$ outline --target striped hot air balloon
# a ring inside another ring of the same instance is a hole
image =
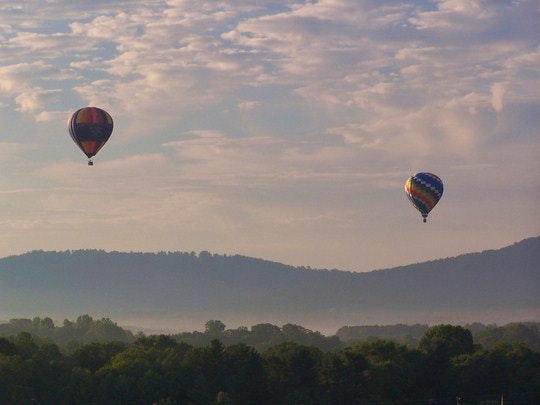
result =
[[[73,140],[88,158],[88,165],[93,165],[91,158],[96,155],[108,140],[111,135],[113,128],[113,121],[111,116],[105,111],[96,107],[85,107],[74,112],[68,120],[68,127],[70,135]]]
[[[423,218],[423,222],[426,222],[428,214],[436,205],[442,196],[444,188],[442,180],[437,175],[426,172],[420,172],[408,178],[405,184],[405,191],[409,200],[413,205],[421,214]]]

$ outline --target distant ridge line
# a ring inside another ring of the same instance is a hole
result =
[[[59,252],[34,251],[21,255],[0,259],[0,319],[40,315],[66,319],[86,312],[144,326],[141,318],[153,323],[158,319],[179,319],[199,325],[210,319],[220,319],[227,323],[255,324],[259,321],[301,324],[319,330],[346,325],[444,322],[463,323],[477,322],[502,324],[511,322],[540,320],[540,237],[532,237],[500,249],[465,254],[450,258],[361,273],[293,266],[240,255],[220,255],[207,252],[145,252],[133,253],[87,249]]]

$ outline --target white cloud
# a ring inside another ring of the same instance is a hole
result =
[[[51,66],[42,62],[28,63],[23,62],[17,64],[0,67],[0,96],[10,100],[13,100],[18,110],[24,113],[35,113],[37,115],[50,104],[53,104],[61,90],[56,88],[54,89],[45,89],[34,84],[38,77],[49,75],[53,69]]]
[[[331,128],[326,131],[330,135],[336,135],[342,137],[344,142],[347,144],[351,144],[358,145],[363,148],[368,148],[375,147],[381,143],[381,139],[379,138],[373,137],[373,133],[370,134],[366,124],[349,124],[348,126],[342,127]]]
[[[442,0],[437,2],[437,10],[420,12],[417,16],[409,20],[419,29],[425,29],[462,30],[464,29],[469,32],[476,31],[479,25],[485,20],[494,17],[496,14],[493,8],[493,2],[489,2],[478,0]]]
[[[502,110],[504,105],[503,103],[503,99],[505,94],[507,90],[507,83],[494,83],[491,87],[492,99],[492,103],[493,109],[497,112],[503,111]]]
[[[476,103],[469,98],[467,111],[475,115],[485,107],[485,99],[491,99],[492,107],[499,110],[505,102],[533,96],[522,83],[512,83],[517,70],[532,72],[539,50],[527,48],[527,38],[522,36],[523,43],[498,41],[497,26],[509,26],[503,19],[525,16],[528,3],[510,5],[497,2],[456,0],[438,1],[434,10],[397,2],[356,2],[345,0],[326,0],[315,2],[298,2],[294,5],[279,1],[262,5],[250,2],[168,2],[159,6],[133,1],[94,4],[77,19],[78,3],[55,2],[47,4],[48,9],[36,10],[47,22],[55,21],[61,31],[35,32],[17,29],[18,19],[4,29],[12,45],[27,55],[38,50],[42,58],[47,50],[55,50],[48,58],[55,58],[70,75],[59,76],[53,88],[29,77],[31,71],[12,77],[4,75],[0,84],[14,100],[18,100],[21,111],[35,112],[41,120],[48,116],[40,96],[52,93],[62,82],[71,81],[76,95],[93,104],[112,106],[120,114],[145,110],[171,117],[180,111],[191,113],[212,103],[224,102],[235,92],[263,85],[261,89],[276,84],[289,86],[284,93],[303,97],[307,104],[340,109],[357,108],[361,116],[377,117],[388,113],[407,116],[427,105],[445,105],[452,100],[464,99],[471,93],[477,94]],[[417,28],[443,27],[454,32],[481,33],[482,39],[493,32],[493,40],[482,46],[477,41],[463,42],[463,36],[451,37],[419,33],[413,34],[410,22]],[[243,112],[265,105],[251,96],[250,101],[235,104]],[[354,118],[340,127],[355,127],[358,118]],[[36,66],[44,62],[35,60],[26,64]],[[338,122],[329,122],[329,128],[339,127]],[[347,116],[338,112],[336,121]],[[73,21],[67,24],[61,20],[67,17]],[[25,3],[21,8],[30,13]],[[67,100],[64,93],[58,100]]]
[[[261,105],[262,104],[258,101],[244,101],[238,104],[238,108],[242,111],[246,112],[255,109]]]
[[[197,129],[199,130],[194,130],[188,131],[188,134],[191,134],[196,136],[200,138],[211,138],[215,139],[216,138],[220,138],[222,139],[226,137],[225,134],[219,131],[215,130],[209,130]]]
[[[75,22],[71,24],[71,30],[74,35],[93,39],[111,41],[120,41],[124,36],[130,38],[134,36],[137,26],[127,13],[121,12],[113,15],[98,16],[89,23],[85,23]]]
[[[121,224],[127,228],[130,221],[161,230],[153,236],[162,241],[184,225],[210,249],[233,230],[248,254],[251,241],[273,248],[292,258],[294,249],[305,251],[328,242],[308,235],[332,234],[345,250],[356,251],[350,241],[361,236],[350,229],[366,229],[382,242],[384,228],[371,215],[387,218],[382,205],[393,204],[394,197],[377,198],[379,190],[392,191],[412,169],[433,168],[451,180],[456,166],[470,190],[484,189],[491,179],[502,175],[522,179],[534,172],[537,146],[537,118],[540,111],[540,60],[538,12],[533,1],[442,0],[429,2],[330,0],[308,1],[168,1],[116,0],[104,1],[64,0],[40,2],[5,0],[0,11],[0,103],[5,135],[9,141],[24,132],[33,146],[39,137],[42,146],[16,152],[10,162],[23,160],[16,169],[7,164],[5,181],[9,191],[27,189],[29,195],[41,195],[44,187],[52,192],[21,203],[20,223],[45,229],[52,224],[76,224],[78,217],[87,224]],[[65,125],[67,112],[83,104],[102,106],[115,116],[115,143],[90,171],[83,160],[65,161],[68,148]],[[307,245],[289,239],[285,248],[279,236],[289,232]],[[81,177],[90,191],[102,198],[82,192]],[[215,235],[207,221],[215,222]],[[260,230],[260,239],[250,229]]]

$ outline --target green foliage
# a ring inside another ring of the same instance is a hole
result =
[[[90,315],[81,315],[74,322],[67,319],[64,320],[62,326],[55,326],[53,321],[47,317],[42,319],[37,317],[32,320],[28,319],[11,319],[8,323],[0,324],[0,336],[8,337],[17,335],[22,332],[27,333],[36,338],[43,339],[47,339],[54,342],[62,347],[78,347],[81,343],[98,342],[106,342],[115,341],[127,343],[136,340],[130,331],[123,329],[107,318],[98,319],[94,320]]]
[[[451,379],[451,360],[459,355],[470,354],[474,352],[474,345],[472,335],[470,331],[460,326],[446,325],[437,325],[428,329],[419,341],[418,346],[421,353],[425,356],[424,369],[422,372],[426,377],[424,381],[426,389],[430,397],[439,397],[444,395],[457,389]]]
[[[299,344],[317,347],[321,350],[326,351],[342,348],[344,345],[337,336],[324,336],[320,332],[312,331],[301,326],[292,324],[287,324],[282,327],[266,323],[253,325],[250,330],[243,326],[236,329],[226,329],[226,327],[220,320],[210,320],[205,325],[205,332],[187,332],[173,335],[174,339],[184,342],[197,347],[202,347],[207,345],[214,339],[218,339],[223,342],[226,346],[240,344],[240,343],[247,344],[262,352],[271,347],[286,342],[294,342]]]
[[[502,393],[512,393],[516,403],[539,403],[540,397],[540,353],[532,351],[518,344],[511,345],[500,343],[491,350],[481,348],[473,353],[452,358],[452,379],[457,387],[461,390],[461,396],[472,403],[479,402],[489,397],[493,397]]]
[[[126,349],[127,345],[120,342],[116,342],[98,343],[94,342],[82,346],[75,351],[71,356],[75,366],[84,369],[94,372],[106,365],[116,355]]]
[[[0,337],[0,354],[7,355],[13,355],[17,353],[17,348],[14,343],[5,338]]]
[[[463,354],[472,353],[474,348],[472,333],[468,330],[460,326],[446,325],[438,325],[430,328],[426,331],[420,340],[418,345],[419,349],[425,353],[435,361],[442,363],[449,361],[453,357]]]
[[[465,328],[449,325],[438,325],[428,329],[420,338],[417,348],[385,339],[370,339],[325,351],[312,345],[289,341],[274,344],[261,351],[242,343],[226,345],[223,341],[214,339],[204,346],[194,346],[167,335],[141,336],[133,342],[100,342],[82,343],[72,352],[63,351],[50,340],[23,332],[0,340],[0,404],[51,403],[104,404],[139,403],[204,405],[219,404],[251,405],[291,404],[348,404],[454,403],[458,395],[463,404],[498,403],[502,394],[506,403],[540,404],[540,353],[517,343],[510,344],[501,342],[487,348],[479,344],[473,345],[471,332]],[[251,329],[233,330],[246,339],[252,335],[281,340],[285,334],[291,339],[319,341],[317,334],[296,325],[285,325],[282,329],[265,323]],[[84,316],[61,327],[71,330],[92,330],[95,320]],[[219,331],[224,338],[233,335],[215,320],[203,335]],[[42,327],[43,322],[24,322]]]
[[[512,323],[502,326],[492,325],[486,325],[479,323],[468,324],[463,327],[472,332],[473,338],[475,344],[480,344],[487,348],[492,348],[500,342],[513,343],[520,343],[531,350],[540,351],[540,323],[530,322],[523,323]],[[409,325],[399,324],[394,325],[377,325],[345,326],[339,329],[336,333],[340,340],[352,345],[355,341],[376,338],[380,338],[394,341],[406,344],[411,347],[417,347],[419,340],[429,328],[428,325],[422,324]]]
[[[323,357],[323,353],[319,350],[313,347],[303,346],[290,342],[286,342],[270,348],[264,353],[265,367],[269,385],[270,396],[276,403],[285,404],[315,404],[322,393],[318,381],[318,369]]]
[[[498,343],[502,342],[511,344],[514,343],[520,343],[531,350],[540,351],[540,324],[536,323],[511,323],[501,327],[493,326],[478,331],[475,335],[475,341],[483,346],[487,348],[494,348]]]
[[[368,388],[368,397],[372,398],[377,403],[398,403],[405,400],[413,400],[417,394],[415,387],[422,386],[422,369],[425,359],[420,352],[398,343],[379,339],[359,343],[355,347],[359,354],[363,355],[368,362],[368,368],[364,375],[366,379],[366,384]]]
[[[324,355],[319,370],[319,381],[324,393],[322,398],[328,403],[334,402],[340,404],[360,404],[364,403],[367,393],[367,379],[365,375],[369,367],[368,360],[356,349],[349,347],[342,350],[329,352]]]
[[[416,346],[418,341],[429,327],[425,324],[406,325],[402,324],[398,324],[394,325],[373,325],[351,326],[345,326],[339,329],[336,334],[342,341],[350,343],[359,340],[363,340],[371,338],[379,338],[388,340],[392,340],[409,345],[413,347]]]
[[[211,320],[205,323],[205,333],[214,339],[220,338],[223,334],[224,331],[226,327],[221,321],[217,320]]]

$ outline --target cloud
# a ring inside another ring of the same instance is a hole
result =
[[[60,93],[60,89],[52,90],[45,90],[38,88],[34,88],[30,91],[24,92],[15,97],[15,100],[21,112],[32,112],[44,109],[49,100],[53,98],[56,94]]]
[[[503,98],[507,90],[507,83],[494,83],[491,87],[492,99],[492,103],[493,109],[497,112],[498,112],[502,111],[503,107]]]
[[[12,142],[0,142],[0,156],[2,156],[2,162],[15,160],[20,158],[20,154],[24,153],[26,151],[39,149],[39,145],[37,144],[20,143]]]
[[[73,22],[70,26],[73,35],[103,41],[121,41],[122,37],[127,37],[131,38],[136,35],[138,25],[126,12],[120,12],[113,15],[104,15],[95,17],[90,23]]]
[[[422,32],[431,27],[444,27],[448,31],[497,36],[497,29],[509,11],[512,18],[525,15],[526,5],[505,6],[500,2],[460,1],[438,1],[433,9],[393,2],[355,2],[344,0],[326,0],[317,2],[300,2],[293,5],[277,1],[263,6],[249,2],[238,3],[222,2],[168,2],[161,5],[147,5],[142,2],[117,2],[113,5],[100,4],[90,8],[79,18],[73,20],[73,12],[78,6],[68,6],[54,19],[71,18],[73,22],[58,24],[62,31],[49,33],[23,32],[12,34],[11,43],[27,53],[52,49],[70,51],[74,57],[66,59],[54,52],[48,58],[57,59],[65,73],[49,86],[33,79],[18,92],[10,92],[18,99],[21,111],[34,112],[42,121],[51,103],[45,105],[40,100],[65,83],[73,82],[74,95],[93,105],[114,106],[115,113],[132,115],[142,110],[161,115],[165,124],[181,114],[190,114],[211,104],[226,103],[232,95],[252,89],[258,97],[250,97],[248,102],[235,102],[243,113],[264,105],[260,98],[270,86],[282,86],[283,96],[300,96],[306,105],[344,109],[356,106],[359,115],[375,117],[393,110],[393,114],[401,115],[435,104],[444,105],[450,99],[462,98],[474,91],[482,100],[493,97],[493,107],[499,103],[498,83],[504,83],[509,71],[533,62],[535,53],[524,42],[516,55],[516,43],[502,49],[503,43],[493,40],[482,46],[474,41],[463,43],[463,37],[438,37]],[[526,92],[526,87],[507,86],[504,100],[510,100]],[[469,105],[469,112],[477,112],[485,107],[483,101],[478,105]],[[61,2],[48,4],[49,10],[61,10]],[[66,101],[68,94],[56,94],[58,101]],[[343,123],[343,127],[358,125],[353,121]],[[500,63],[494,60],[503,49]],[[4,80],[4,88],[11,85]]]
[[[188,134],[191,134],[196,136],[199,138],[210,138],[214,139],[219,138],[223,139],[227,136],[223,133],[219,131],[215,130],[211,130],[197,129],[199,130],[194,130],[188,131]]]
[[[244,101],[240,103],[239,102],[238,107],[239,109],[244,112],[250,111],[260,106],[261,104],[261,102],[257,101]]]
[[[35,113],[37,117],[49,105],[53,105],[62,90],[55,88],[45,89],[35,84],[37,77],[50,74],[53,68],[47,64],[39,61],[32,63],[26,63],[26,62],[0,67],[0,96],[12,102],[16,105],[18,110],[24,113]]]
[[[529,179],[537,167],[537,118],[540,113],[540,60],[538,10],[534,1],[439,0],[431,2],[404,2],[396,0],[230,1],[54,0],[39,3],[5,0],[0,11],[0,103],[6,140],[24,133],[30,149],[14,150],[2,180],[9,190],[38,190],[21,204],[20,222],[43,229],[52,224],[75,224],[79,215],[85,224],[135,224],[155,228],[156,245],[184,226],[202,242],[229,239],[228,231],[235,231],[247,254],[251,241],[258,240],[269,249],[286,250],[280,237],[285,232],[307,242],[303,247],[289,239],[287,248],[304,250],[329,242],[305,235],[330,234],[345,247],[358,235],[350,229],[369,229],[384,241],[383,228],[371,216],[384,218],[397,197],[385,193],[400,189],[410,171],[429,167],[473,193],[488,192],[494,202],[498,197],[492,178]],[[81,160],[66,160],[72,150],[64,128],[68,112],[82,105],[97,105],[110,111],[115,120],[114,142],[92,171]],[[512,183],[526,195],[533,194],[522,182]],[[252,229],[260,230],[260,240]]]
[[[345,144],[349,144],[358,145],[363,148],[368,148],[377,146],[381,141],[381,140],[377,138],[373,138],[373,134],[369,134],[369,129],[366,128],[366,125],[360,124],[350,124],[344,127],[329,128],[326,132],[330,135],[336,135],[342,137]]]
[[[443,0],[437,2],[437,10],[433,11],[422,11],[416,16],[410,19],[410,22],[414,24],[418,29],[435,29],[450,30],[454,31],[464,29],[470,32],[476,30],[482,21],[495,16],[493,8],[486,2],[479,0]]]

